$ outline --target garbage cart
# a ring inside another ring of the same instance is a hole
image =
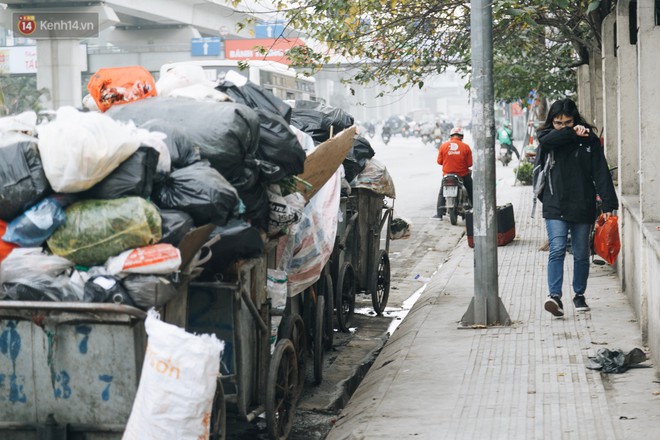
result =
[[[356,293],[366,293],[371,295],[372,303],[375,312],[380,315],[384,310],[388,301],[390,285],[389,238],[389,231],[392,219],[393,207],[387,204],[384,196],[366,188],[353,188],[350,195],[342,198],[340,205],[344,222],[339,225],[335,247],[332,258],[332,273],[336,293],[335,302],[338,326],[344,332],[348,332],[354,309]]]

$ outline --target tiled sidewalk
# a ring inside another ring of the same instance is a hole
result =
[[[421,298],[391,338],[328,436],[328,440],[349,439],[595,439],[660,438],[660,395],[654,368],[637,368],[620,375],[608,375],[586,368],[589,358],[600,348],[629,350],[642,345],[640,331],[611,267],[592,265],[587,297],[592,312],[575,312],[571,302],[572,258],[567,254],[564,287],[565,318],[556,319],[542,308],[546,293],[547,252],[539,251],[546,238],[543,221],[537,206],[537,218],[531,219],[532,200],[530,187],[498,186],[498,204],[513,202],[516,219],[517,238],[509,245],[498,248],[499,272],[499,294],[513,322],[511,326],[476,330],[459,329],[458,324],[474,293],[473,252],[464,239],[432,278]]]

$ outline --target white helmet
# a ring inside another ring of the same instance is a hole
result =
[[[464,135],[463,130],[461,127],[453,127],[450,132],[450,136],[457,135],[463,136]]]

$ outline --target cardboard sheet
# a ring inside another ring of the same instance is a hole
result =
[[[344,130],[332,138],[318,145],[316,149],[306,157],[304,168],[304,172],[297,177],[311,184],[311,188],[307,188],[304,184],[297,182],[297,190],[302,194],[306,201],[310,200],[330,178],[336,171],[352,148],[353,144],[356,127],[354,126]]]

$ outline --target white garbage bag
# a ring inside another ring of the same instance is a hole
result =
[[[57,112],[56,119],[49,123],[38,126],[38,147],[46,176],[55,192],[74,193],[88,189],[105,178],[138,149],[140,145],[135,124],[118,122],[106,115],[95,112],[82,113],[71,107],[61,107]]]
[[[158,312],[151,308],[145,321],[145,328],[149,338],[138,389],[122,440],[162,440],[166,439],[189,440],[209,439],[212,405],[220,369],[220,358],[225,344],[213,335],[194,335],[176,326],[160,321]]]

